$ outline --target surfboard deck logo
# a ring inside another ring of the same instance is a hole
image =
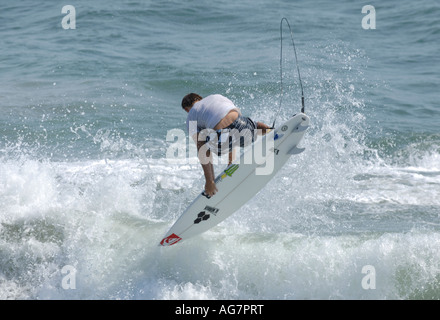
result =
[[[227,169],[224,170],[222,174],[217,177],[214,182],[217,184],[227,177],[227,176],[232,177],[233,173],[239,168],[239,165],[237,164],[232,164],[234,165],[230,165]]]
[[[194,220],[194,224],[197,224],[203,221],[205,221],[209,219],[210,217],[211,216],[204,211],[203,211],[198,214],[196,219]]]
[[[183,239],[173,233],[169,236],[163,239],[160,243],[163,246],[170,246],[182,240]]]

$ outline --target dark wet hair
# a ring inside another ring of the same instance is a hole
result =
[[[182,100],[182,104],[181,102],[182,108],[191,107],[192,107],[194,103],[203,99],[201,96],[195,93],[189,93],[191,94],[187,94]]]

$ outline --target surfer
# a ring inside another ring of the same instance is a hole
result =
[[[187,128],[190,135],[194,140],[197,146],[199,160],[202,166],[206,180],[205,187],[205,194],[209,196],[215,195],[218,190],[215,184],[215,179],[211,151],[220,156],[228,151],[229,155],[229,165],[234,160],[235,154],[234,147],[239,146],[243,147],[248,145],[254,141],[257,133],[265,134],[269,126],[260,122],[256,122],[249,118],[242,116],[240,109],[236,107],[232,101],[225,97],[218,94],[210,95],[204,98],[195,93],[189,93],[182,100],[182,108],[188,113],[187,120]]]

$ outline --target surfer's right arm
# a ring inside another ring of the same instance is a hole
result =
[[[211,153],[205,142],[206,141],[198,141],[198,136],[196,133],[193,137],[197,145],[198,155],[199,160],[203,169],[205,178],[205,193],[210,197],[216,194],[218,190],[215,183],[215,177]]]

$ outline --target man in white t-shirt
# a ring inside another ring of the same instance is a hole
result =
[[[198,155],[204,172],[206,182],[205,187],[205,194],[209,197],[213,196],[218,191],[214,182],[215,178],[211,152],[215,153],[219,156],[228,152],[229,154],[229,163],[233,162],[234,154],[234,147],[238,146],[243,147],[252,143],[255,139],[258,129],[263,135],[270,127],[263,123],[254,121],[241,115],[241,111],[236,107],[232,101],[222,95],[216,94],[203,98],[199,95],[191,92],[182,99],[182,108],[188,113],[187,122],[187,128],[190,135],[197,144]]]

